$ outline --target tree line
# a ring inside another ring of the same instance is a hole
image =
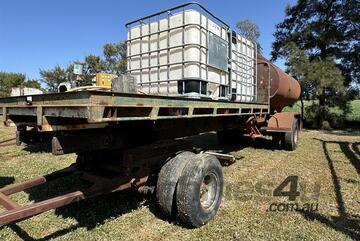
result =
[[[96,73],[103,72],[117,74],[122,74],[126,72],[126,46],[125,42],[120,42],[118,43],[108,43],[103,46],[103,56],[94,55],[92,54],[85,56],[84,61],[75,61],[67,66],[66,68],[63,68],[58,65],[52,69],[48,70],[40,69],[40,74],[42,78],[42,82],[46,84],[48,91],[52,92],[56,92],[59,84],[63,82],[70,82],[74,86],[78,86],[91,85],[93,77]],[[74,64],[77,63],[81,63],[83,66],[83,73],[77,78],[73,72]]]
[[[27,79],[25,75],[20,73],[4,72],[0,72],[0,98],[9,96],[13,87],[25,87],[41,89],[40,81],[32,79]]]
[[[65,82],[69,82],[73,86],[78,86],[91,85],[93,77],[97,73],[102,72],[118,74],[122,74],[126,72],[126,45],[123,41],[118,43],[108,43],[103,46],[103,55],[101,56],[90,54],[84,57],[84,60],[80,61],[74,61],[64,68],[58,65],[51,69],[40,69],[40,79],[27,79],[25,75],[21,73],[0,72],[0,97],[5,97],[10,95],[12,87],[30,87],[40,89],[42,89],[42,83],[45,87],[44,91],[49,92],[56,92],[60,83]],[[73,73],[74,63],[79,63],[83,64],[83,75],[77,76]]]
[[[327,126],[329,122],[341,122],[350,110],[349,101],[356,96],[359,89],[360,79],[360,2],[356,0],[298,0],[295,5],[286,7],[284,20],[276,25],[275,40],[272,46],[272,61],[282,57],[286,60],[287,72],[294,76],[300,83],[302,90],[301,99],[316,100],[305,109],[308,119],[312,120],[312,125],[319,128]],[[329,110],[335,106],[343,111],[340,115],[335,114]]]
[[[274,34],[275,40],[272,45],[271,60],[275,61],[280,58],[285,59],[286,72],[298,80],[301,86],[301,95],[302,111],[311,125],[318,128],[329,126],[331,122],[334,126],[339,125],[350,111],[349,101],[359,96],[360,84],[360,2],[356,0],[298,0],[296,4],[287,6],[285,10],[285,19],[280,23],[276,25],[276,29]],[[249,20],[239,22],[237,26],[242,34],[257,43],[260,35],[259,28]],[[337,114],[329,110],[334,107],[339,108],[341,113]],[[303,100],[313,100],[309,106],[304,107]]]

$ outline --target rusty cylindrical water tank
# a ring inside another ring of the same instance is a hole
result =
[[[258,76],[262,82],[268,84],[270,79],[270,107],[272,111],[281,111],[285,106],[289,106],[298,100],[301,90],[300,86],[297,80],[292,77],[273,64],[262,56],[258,54],[257,61],[258,62],[257,67]]]

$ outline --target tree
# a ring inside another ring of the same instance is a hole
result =
[[[258,25],[250,20],[246,19],[247,20],[238,21],[236,25],[239,30],[240,35],[241,35],[248,39],[257,44],[257,52],[260,53],[262,52],[262,48],[258,40],[260,36],[260,31]]]
[[[81,77],[82,81],[82,83],[78,83],[79,86],[84,85],[88,85],[92,83],[92,80],[96,74],[97,73],[102,72],[106,72],[106,65],[105,61],[102,60],[100,56],[98,56],[90,54],[85,57],[84,65],[83,74]]]
[[[64,68],[63,68],[58,65],[52,69],[48,70],[40,70],[40,74],[42,77],[42,81],[48,86],[48,91],[52,92],[56,92],[60,83],[65,82],[69,82],[73,86],[82,86],[91,85],[92,81],[96,74],[101,72],[117,74],[125,74],[127,66],[126,59],[126,43],[122,42],[118,43],[108,43],[103,46],[103,57],[96,55],[90,54],[84,57],[84,61],[75,61],[71,64]],[[73,72],[74,64],[78,63],[83,64],[83,72],[80,76],[76,76]]]
[[[328,58],[323,60],[320,58],[313,59],[311,60],[306,51],[299,49],[294,43],[290,43],[284,48],[284,52],[287,57],[286,59],[287,71],[291,75],[298,79],[302,89],[301,100],[305,96],[312,99],[317,99],[319,102],[315,102],[307,108],[308,116],[313,120],[316,127],[322,127],[324,120],[330,120],[334,117],[329,112],[329,107],[341,107],[345,116],[348,110],[347,98],[345,98],[345,89],[343,83],[343,77],[340,69],[336,65],[334,59]],[[302,104],[302,111],[303,109],[303,102]]]
[[[42,78],[42,82],[44,82],[47,86],[48,91],[51,92],[57,92],[59,84],[63,82],[68,82],[72,83],[73,79],[69,78],[70,76],[66,69],[61,68],[59,65],[56,65],[53,69],[47,70],[40,69],[40,74]]]
[[[104,58],[97,55],[92,54],[85,56],[83,73],[80,77],[81,81],[76,81],[77,85],[87,85],[91,84],[92,80],[96,74],[101,72],[117,74],[117,75],[124,74],[127,68],[126,55],[126,51],[127,47],[125,42],[121,42],[117,43],[108,43],[103,46],[103,54]]]
[[[12,73],[0,72],[0,97],[4,97],[9,96],[11,92],[11,88],[21,86],[25,81],[26,77],[24,74],[18,73]]]
[[[41,85],[39,81],[35,79],[31,79],[27,80],[24,84],[25,87],[38,89],[42,90],[42,89]]]
[[[320,58],[322,61],[331,58],[335,60],[336,64],[341,70],[344,77],[344,82],[345,86],[349,86],[350,82],[360,83],[360,57],[359,53],[360,49],[360,14],[360,2],[357,0],[298,0],[294,6],[287,6],[286,11],[286,16],[283,22],[278,24],[274,35],[276,40],[273,44],[272,61],[280,57],[286,57],[286,53],[285,46],[292,42],[296,44],[300,49],[305,50],[311,60]]]
[[[113,43],[113,44],[109,43],[105,44],[103,48],[103,52],[105,59],[106,66],[106,70],[111,73],[118,74],[124,74],[126,71],[127,67],[126,56],[127,46],[125,42],[121,42],[117,43]]]
[[[20,87],[25,87],[41,89],[40,83],[36,80],[27,80],[26,82],[26,77],[24,74],[20,73],[16,73],[0,72],[0,97],[5,97],[10,96],[12,87],[13,88]]]

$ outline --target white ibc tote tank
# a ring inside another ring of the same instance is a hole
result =
[[[229,45],[232,37],[229,27],[224,23],[198,4],[191,3],[177,7],[128,23],[127,54],[128,73],[135,77],[138,87],[143,92],[156,95],[202,97],[217,99],[230,99],[238,101],[254,101],[255,89],[255,75],[256,47],[249,41],[239,36],[236,44]],[[191,8],[194,4],[197,8]],[[231,84],[229,79],[231,75]]]

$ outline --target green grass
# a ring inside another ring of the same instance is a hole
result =
[[[360,234],[360,196],[359,161],[360,133],[336,132],[302,131],[299,148],[293,152],[272,149],[268,139],[261,139],[254,143],[248,143],[223,149],[217,142],[214,134],[207,134],[192,139],[195,146],[233,154],[237,159],[235,163],[224,167],[225,191],[221,207],[215,219],[205,226],[198,229],[187,229],[176,221],[165,219],[159,212],[153,199],[126,192],[103,196],[73,204],[56,210],[49,211],[37,216],[0,229],[0,240],[148,240],[350,240]],[[54,171],[67,166],[75,161],[76,155],[55,156],[41,151],[43,146],[8,146],[0,148],[0,185],[17,182]],[[272,202],[288,202],[287,197],[272,197],[272,190],[282,182],[288,175],[298,175],[300,185],[300,195],[296,201],[300,203],[319,203],[319,211],[314,213],[294,212],[272,212],[266,211]],[[33,189],[11,196],[15,200],[24,203],[61,192],[75,185],[76,179],[67,178],[52,185]],[[14,136],[14,128],[0,128],[0,142]],[[314,189],[315,183],[320,183],[320,194],[317,199]]]
[[[350,121],[360,121],[360,100],[354,100],[350,102],[351,113],[349,113],[346,117],[347,120]],[[297,112],[301,112],[301,103],[302,102],[298,101],[291,107],[285,107],[284,111],[290,112],[292,111]],[[340,110],[337,108],[331,108],[331,112],[339,114],[341,114],[341,110]],[[313,101],[304,101],[304,104],[305,108],[313,103]]]

